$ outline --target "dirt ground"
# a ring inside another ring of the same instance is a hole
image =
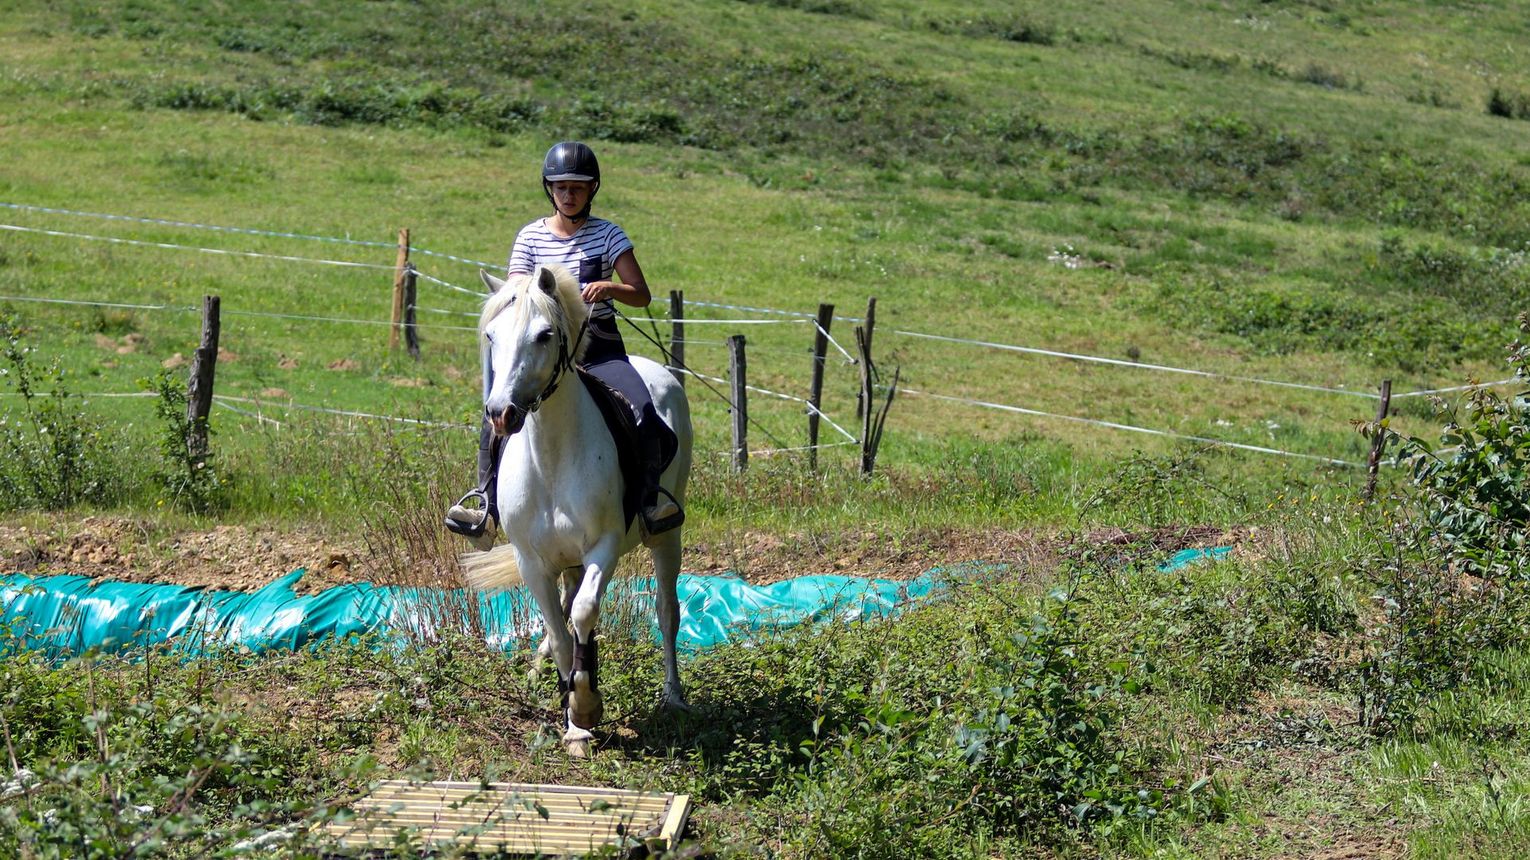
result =
[[[0,571],[33,575],[69,574],[137,583],[158,583],[241,591],[255,590],[297,569],[305,568],[305,592],[361,580],[384,583],[396,578],[386,560],[376,558],[362,538],[339,539],[308,531],[225,524],[206,530],[170,530],[150,520],[119,516],[89,516],[78,519],[38,519],[0,524]],[[699,574],[737,573],[757,585],[803,575],[828,573],[888,579],[910,579],[936,567],[961,563],[1006,564],[1023,569],[1052,569],[1068,546],[1060,537],[1032,530],[919,529],[899,534],[877,532],[780,535],[744,532],[687,545],[682,570]],[[1186,527],[1156,531],[1145,538],[1162,550],[1227,545],[1240,542],[1242,536],[1204,527]],[[1088,535],[1088,542],[1106,547],[1144,538],[1106,531]]]

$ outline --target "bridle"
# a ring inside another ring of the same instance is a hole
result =
[[[571,344],[564,335],[562,326],[558,327],[559,350],[558,357],[553,373],[541,392],[530,403],[523,405],[515,402],[514,396],[510,397],[510,407],[529,416],[538,410],[541,405],[555,393],[565,373],[573,368],[575,355],[588,327],[588,318],[581,325]]]

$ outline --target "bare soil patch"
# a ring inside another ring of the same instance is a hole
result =
[[[363,580],[382,583],[399,580],[395,559],[379,559],[360,534],[339,537],[314,530],[227,524],[201,530],[169,528],[151,518],[93,515],[80,518],[58,517],[0,524],[0,570],[31,575],[69,574],[139,583],[159,583],[227,590],[253,591],[301,567],[308,571],[300,588],[306,592]],[[805,575],[828,574],[907,580],[938,567],[971,563],[1008,566],[1023,572],[1053,571],[1072,544],[1055,534],[1031,529],[931,529],[896,532],[874,531],[777,534],[743,531],[686,546],[683,571],[710,575],[734,573],[757,585]],[[1135,535],[1108,531],[1087,535],[1090,545],[1119,546],[1124,554],[1146,545],[1165,550],[1239,543],[1243,537],[1212,528],[1188,526]],[[431,578],[405,576],[415,584]]]
[[[348,543],[313,534],[239,525],[221,525],[208,530],[168,530],[148,519],[104,515],[26,525],[0,524],[0,564],[6,572],[40,575],[68,574],[136,583],[157,583],[240,591],[255,590],[296,569],[325,570],[354,567],[361,556],[360,542]]]

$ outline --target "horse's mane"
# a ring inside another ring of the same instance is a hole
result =
[[[591,312],[582,299],[577,279],[562,265],[536,266],[532,273],[511,275],[502,287],[486,299],[479,323],[479,335],[482,342],[489,323],[508,308],[513,315],[511,321],[516,329],[524,328],[534,311],[551,319],[561,331],[565,343],[573,343]],[[552,275],[556,283],[555,291],[550,295],[542,290],[539,286],[544,269]],[[580,338],[574,359],[579,360],[588,344],[588,338]]]

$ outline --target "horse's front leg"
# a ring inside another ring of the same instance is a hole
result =
[[[560,580],[561,606],[565,619],[571,614],[572,605],[579,583],[578,575],[583,572],[580,566],[572,566],[561,571]],[[544,660],[552,659],[552,639],[545,636],[532,656],[532,666],[529,674],[534,679],[537,675]]]
[[[522,558],[522,578],[536,605],[543,621],[544,636],[535,653],[540,656],[548,656],[553,658],[562,687],[562,680],[568,677],[573,665],[573,641],[568,629],[567,618],[557,585],[559,572],[540,563],[529,564]]]
[[[613,537],[598,544],[586,555],[582,579],[571,604],[570,621],[573,630],[572,663],[570,672],[565,677],[568,691],[567,722],[564,739],[571,755],[581,758],[588,755],[592,729],[599,723],[603,713],[603,698],[598,689],[598,664],[596,630],[599,621],[600,603],[618,560],[618,538]]]

